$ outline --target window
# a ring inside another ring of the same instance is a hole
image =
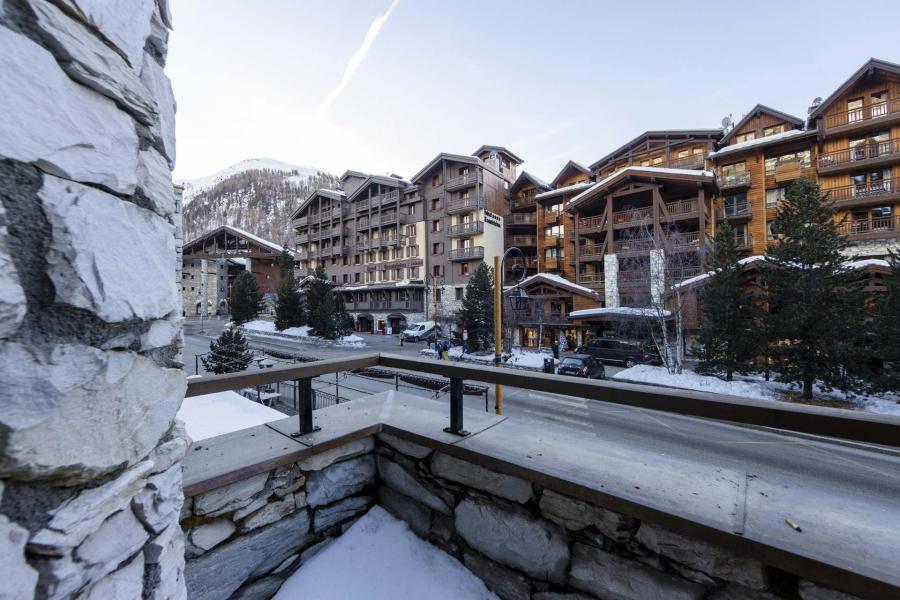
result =
[[[354,255],[354,265],[360,265],[361,261],[361,258],[359,254],[355,254],[357,255]]]
[[[653,165],[657,165],[663,162],[663,157],[661,156],[657,156],[652,159],[652,163]]]
[[[337,283],[337,279],[336,275],[332,275],[331,278],[331,280],[333,283]]]
[[[412,204],[407,205],[407,214],[410,215],[415,215],[416,211],[416,204],[414,203],[410,203]]]
[[[347,274],[343,274],[342,278],[342,282],[346,284],[347,282],[348,284],[349,276],[348,274]]]
[[[857,122],[863,119],[863,98],[856,98],[847,101],[847,119],[849,123]]]
[[[464,288],[462,287],[456,287],[455,290],[455,297],[457,301],[462,301],[464,297]]]
[[[886,115],[888,111],[887,106],[888,92],[886,90],[871,94],[871,116],[874,118]]]
[[[432,221],[432,225],[431,230],[433,232],[437,232],[441,231],[441,219],[437,219]]]
[[[550,260],[556,260],[564,257],[565,255],[564,248],[549,247],[544,249],[544,255],[545,259]]]
[[[784,132],[784,124],[767,127],[763,129],[763,137],[766,137]]]
[[[704,148],[702,147],[697,147],[693,148],[692,153],[694,155],[699,155],[704,153]]]
[[[354,282],[359,283],[361,274],[357,272],[358,273],[354,273]]]
[[[851,173],[852,189],[853,196],[860,196],[875,193],[880,193],[891,190],[890,169],[883,169],[864,172]]]
[[[466,190],[459,193],[459,198],[462,199],[468,199],[470,196],[470,192],[467,190]]]
[[[469,174],[469,167],[462,167],[460,168],[459,169],[459,175],[461,176],[465,176]]]
[[[441,303],[442,301],[442,288],[438,286],[435,290],[434,295],[434,299],[435,303]]]
[[[432,254],[435,255],[442,254],[443,252],[443,244],[440,242],[434,242],[432,245]]]
[[[645,159],[640,162],[640,166],[645,167],[649,166],[650,164],[650,163],[649,159]]]
[[[564,238],[564,226],[562,225],[553,226],[544,228],[544,237],[551,237]]]
[[[464,276],[468,275],[470,271],[468,262],[463,262],[461,263],[460,264],[460,269],[459,271],[460,275]]]
[[[349,263],[349,259],[347,256],[343,256],[342,260],[342,264],[343,266],[347,266]]]
[[[439,210],[441,207],[441,202],[439,198],[435,198],[431,200],[431,210],[436,211],[434,210]]]
[[[195,287],[193,286],[192,285],[190,289],[192,291],[190,292],[194,292],[195,291]]]
[[[774,240],[775,238],[774,230],[773,229],[774,221],[768,221],[767,224],[767,239],[770,240]]]
[[[677,156],[678,159],[686,158],[689,156],[690,152],[689,150],[685,149],[686,150],[682,150],[678,151]]]
[[[411,279],[418,279],[419,277],[419,267],[411,267],[409,268],[408,269],[408,277]]]
[[[441,275],[441,266],[439,265],[433,265],[432,274],[435,277],[440,277]]]
[[[409,258],[414,257],[418,257],[419,255],[419,250],[418,246],[407,246],[406,249],[406,257]]]
[[[746,132],[748,133],[739,134],[735,136],[735,143],[741,143],[754,140],[755,138],[755,132]]]
[[[734,229],[735,241],[738,249],[746,249],[752,245],[748,230],[748,225],[745,223],[735,225]]]
[[[748,214],[750,211],[750,207],[747,201],[747,194],[742,192],[737,194],[727,195],[724,198],[724,213],[726,217]]]
[[[733,183],[741,180],[746,176],[747,172],[746,161],[725,165],[723,165],[721,169],[722,179],[725,183]]]
[[[776,208],[778,204],[784,200],[785,196],[786,188],[775,188],[766,190],[766,207],[770,209]]]
[[[766,175],[773,175],[779,166],[793,162],[798,162],[801,168],[808,168],[811,164],[811,151],[809,149],[791,153],[789,153],[774,157],[767,157],[765,160]]]
[[[432,181],[431,183],[432,187],[438,187],[441,183],[440,179],[440,175],[435,175],[432,177]]]

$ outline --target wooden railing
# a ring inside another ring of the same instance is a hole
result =
[[[892,156],[900,153],[900,137],[878,142],[868,142],[854,147],[821,154],[818,159],[818,168],[823,169],[844,165],[851,165],[857,162],[882,157]]]
[[[718,218],[740,218],[750,216],[752,213],[752,209],[751,204],[747,201],[729,203],[717,209]]]
[[[667,203],[665,205],[667,211],[670,216],[679,216],[693,213],[697,211],[697,199],[686,199],[683,200]]]
[[[748,251],[753,249],[753,239],[751,234],[743,234],[735,237],[735,242],[736,248],[740,251]]]
[[[615,253],[626,252],[633,252],[648,251],[654,248],[656,244],[652,238],[632,238],[634,239],[618,240],[613,242],[613,250]]]
[[[720,175],[717,179],[717,184],[720,189],[724,189],[744,187],[750,187],[751,183],[751,174],[747,172],[729,175]]]
[[[595,216],[580,218],[578,226],[579,231],[585,231],[593,229],[603,229],[605,225],[605,221],[602,215],[597,215]]]
[[[867,122],[873,120],[884,117],[888,115],[900,112],[900,97],[890,98],[885,102],[825,115],[824,120],[824,124],[826,129]]]
[[[652,207],[643,207],[639,208],[613,212],[613,223],[616,224],[639,223],[652,218]]]
[[[505,240],[507,246],[537,246],[537,237],[532,235],[513,235],[511,236],[506,236]]]
[[[680,158],[671,158],[650,166],[653,167],[672,168],[685,169],[702,169],[705,163],[706,153],[702,154],[693,154],[689,156]]]
[[[514,224],[531,225],[536,224],[537,220],[536,217],[536,213],[531,212],[529,213],[512,213],[506,217],[506,224]]]
[[[849,185],[823,189],[827,193],[830,200],[837,202],[881,196],[891,194],[898,190],[896,179],[883,179],[885,180],[862,183],[856,183]]]
[[[671,244],[676,248],[688,248],[699,247],[700,243],[700,232],[686,232],[684,233],[676,233],[671,235]]]
[[[900,219],[892,216],[887,216],[883,217],[876,217],[869,220],[856,220],[843,223],[839,226],[839,232],[851,238],[862,236],[870,237],[874,234],[891,234],[900,232]]]
[[[603,248],[605,247],[601,244],[586,244],[579,247],[579,257],[585,259],[597,257],[602,257],[604,253]]]
[[[596,272],[594,273],[582,273],[578,275],[577,280],[579,284],[590,286],[600,286],[604,285],[604,272]]]

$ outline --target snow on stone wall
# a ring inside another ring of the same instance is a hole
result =
[[[3,383],[3,409],[0,413],[0,564],[4,565],[0,598],[185,598],[183,538],[178,522],[182,503],[181,462],[190,441],[174,419],[184,394],[185,378],[180,363],[181,309],[176,287],[181,241],[180,202],[170,179],[175,160],[174,99],[164,68],[171,19],[167,0],[6,0],[0,3],[0,379]]]

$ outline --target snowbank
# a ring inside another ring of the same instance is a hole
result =
[[[241,328],[253,333],[318,345],[333,345],[345,347],[362,348],[366,346],[364,339],[356,335],[347,335],[333,341],[311,335],[311,326],[304,326],[288,328],[278,332],[273,321],[257,320],[243,324]]]
[[[176,416],[185,423],[187,433],[195,442],[227,433],[282,419],[288,415],[245,398],[232,390],[217,393],[185,398]]]
[[[274,321],[256,320],[242,324],[240,327],[244,329],[262,332],[277,332]]]
[[[288,579],[274,597],[275,600],[313,599],[318,600],[342,600],[354,598],[364,598],[368,600],[416,600],[424,598],[431,600],[478,600],[497,599],[483,583],[454,558],[414,535],[405,523],[393,517],[379,506],[375,506],[343,534],[313,557]]]
[[[550,352],[540,352],[526,351],[519,349],[514,349],[510,356],[506,360],[504,364],[521,368],[538,369],[542,369],[544,359],[553,357]],[[555,364],[560,361],[556,360]]]

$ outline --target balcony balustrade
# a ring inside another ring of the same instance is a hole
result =
[[[449,253],[449,260],[454,261],[460,261],[480,259],[484,259],[484,247],[480,246],[476,246],[472,247],[451,249]]]
[[[449,214],[454,214],[468,212],[484,208],[485,204],[483,195],[474,195],[467,198],[459,198],[448,200],[446,211]]]
[[[751,234],[743,234],[735,237],[735,242],[736,248],[740,251],[753,251],[753,239]]]
[[[702,154],[693,154],[689,156],[678,158],[673,158],[651,165],[651,167],[664,168],[693,169],[702,169],[705,163],[706,153]]]
[[[642,223],[652,218],[652,207],[640,207],[642,208],[637,208],[613,212],[613,221],[614,225],[629,225]]]
[[[479,182],[480,178],[478,172],[474,172],[447,179],[443,188],[447,191],[455,191],[475,186]]]
[[[864,143],[853,147],[821,154],[818,159],[817,164],[820,172],[834,172],[872,166],[896,160],[900,154],[900,138],[894,138],[887,140]]]
[[[745,172],[741,173],[726,175],[720,175],[717,179],[717,184],[720,190],[726,190],[745,189],[750,187],[752,180],[750,172]]]
[[[480,220],[468,222],[448,226],[447,233],[448,237],[463,237],[475,235],[483,233],[484,229],[484,222]]]
[[[308,217],[304,216],[306,217],[300,217],[293,220],[293,227],[298,228],[307,226],[309,221]]]
[[[535,212],[531,212],[529,213],[513,213],[506,216],[505,224],[509,225],[535,225],[537,221]]]
[[[900,97],[893,97],[884,102],[862,107],[824,115],[824,125],[826,130],[847,129],[868,124],[880,120],[894,120],[890,117],[900,116]]]
[[[578,283],[589,287],[600,287],[604,286],[604,272],[595,272],[593,273],[582,273],[578,275],[577,280]]]
[[[515,246],[520,247],[535,247],[537,244],[537,237],[533,235],[513,235],[505,237],[505,243],[507,247]]]
[[[884,217],[876,217],[869,220],[856,220],[843,223],[839,226],[839,231],[851,240],[890,238],[897,237],[900,233],[900,218],[892,216],[886,216]]]
[[[751,217],[752,213],[752,208],[750,203],[746,201],[729,203],[717,209],[717,215],[719,219],[738,219]]]
[[[896,194],[899,190],[898,189],[897,179],[888,179],[856,183],[849,185],[823,189],[823,191],[828,193],[828,198],[835,203],[839,208],[843,205],[850,205],[872,199],[878,199]]]
[[[697,212],[698,203],[696,199],[687,199],[666,203],[665,206],[666,211],[670,217],[690,216]]]
[[[603,247],[604,248],[603,244],[586,244],[579,247],[579,258],[582,260],[601,260],[604,253]]]
[[[580,219],[578,225],[579,233],[587,233],[605,230],[606,222],[602,215],[596,215],[598,216],[585,217]]]

